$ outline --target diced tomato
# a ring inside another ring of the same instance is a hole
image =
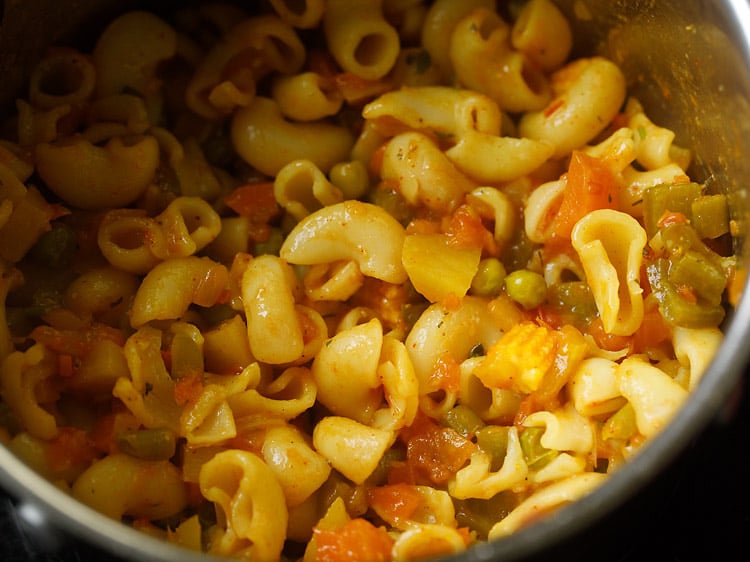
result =
[[[476,446],[470,441],[452,429],[442,427],[427,416],[418,414],[414,423],[410,426],[401,430],[400,437],[407,445],[407,462],[410,466],[406,474],[413,474],[415,478],[423,477],[436,484],[444,483],[468,461]],[[393,482],[391,475],[389,475],[389,482]]]
[[[78,428],[70,427],[61,427],[56,437],[50,441],[46,452],[49,465],[53,471],[62,471],[68,468],[75,467],[86,467],[96,458],[97,454],[96,450],[86,431]]]
[[[196,402],[202,393],[204,386],[202,380],[201,375],[197,373],[185,376],[176,381],[174,388],[174,397],[177,404],[181,406],[188,404],[192,404]]]
[[[673,211],[665,210],[664,212],[657,222],[657,227],[662,228],[677,224],[684,224],[688,222],[687,217],[682,213]]]
[[[564,177],[566,183],[560,208],[553,222],[552,228],[553,236],[560,239],[569,239],[574,226],[582,217],[595,210],[615,207],[616,191],[616,182],[612,172],[603,161],[579,151],[573,151],[568,171]]]
[[[467,205],[461,205],[456,210],[448,219],[444,227],[444,231],[449,236],[450,243],[459,247],[478,248],[483,248],[487,254],[494,255],[498,254],[497,244],[493,234],[487,230],[477,212],[471,207]]]
[[[369,164],[369,170],[375,177],[380,177],[381,173],[385,150],[388,143],[382,143],[373,153],[370,159]],[[394,184],[394,188],[398,186],[398,184],[395,180],[391,180]]]
[[[39,326],[33,329],[29,337],[33,340],[43,344],[49,349],[59,354],[66,354],[76,358],[84,357],[97,342],[109,340],[123,347],[126,338],[122,331],[103,324],[95,324],[84,330],[59,330],[49,326]]]
[[[391,558],[391,551],[394,542],[383,527],[376,527],[367,520],[360,518],[348,520],[341,528],[334,530],[315,528],[313,532],[316,548],[315,562],[348,562],[352,561],[389,562]]]
[[[58,354],[58,372],[60,376],[65,377],[69,377],[75,375],[75,370],[74,359],[72,355],[66,353]]]
[[[369,505],[376,509],[378,513],[392,521],[409,519],[419,506],[422,501],[422,497],[413,485],[405,483],[394,484],[370,488],[367,492]]]
[[[460,366],[457,360],[449,353],[443,353],[437,360],[431,373],[429,379],[429,385],[431,389],[438,390],[444,390],[450,392],[457,392],[460,387]]]
[[[625,349],[631,350],[633,346],[633,338],[629,336],[620,336],[607,333],[604,329],[601,318],[597,317],[587,325],[586,332],[593,337],[598,347],[601,349],[609,351],[619,351]]]
[[[274,194],[274,186],[273,182],[259,182],[243,185],[236,188],[226,197],[225,204],[241,216],[248,217],[253,224],[260,225],[267,224],[272,220],[280,215],[281,211]]]
[[[640,353],[649,348],[653,348],[663,342],[671,339],[671,329],[658,310],[650,310],[645,313],[640,326],[633,336],[633,352]]]

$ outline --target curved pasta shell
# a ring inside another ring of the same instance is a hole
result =
[[[407,276],[401,261],[401,256],[405,233],[401,224],[381,207],[375,205],[354,200],[346,201],[325,207],[309,215],[297,224],[287,237],[280,251],[281,258],[293,264],[310,265],[329,263],[342,260],[353,260],[358,262],[362,274],[396,284],[406,282]]]
[[[647,241],[646,232],[636,219],[625,213],[609,209],[601,209],[590,212],[575,224],[571,234],[571,242],[580,258],[590,286],[606,332],[617,335],[631,335],[637,330],[643,319],[643,307],[642,288],[640,284],[640,270],[643,258],[643,250]]]

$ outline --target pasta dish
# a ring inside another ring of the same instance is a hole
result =
[[[230,3],[189,4],[169,14],[129,11],[106,24],[90,46],[54,47],[38,62],[2,131],[0,149],[0,438],[13,453],[77,500],[115,520],[193,550],[256,561],[341,562],[347,560],[409,561],[448,555],[507,536],[596,489],[666,426],[696,386],[722,341],[721,325],[744,280],[731,249],[736,229],[720,187],[689,177],[693,152],[647,114],[616,64],[601,55],[574,58],[571,24],[551,0],[502,3],[486,0],[304,0],[270,0],[252,13]]]

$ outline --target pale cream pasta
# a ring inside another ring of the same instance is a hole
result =
[[[56,47],[29,68],[30,85],[7,114],[0,151],[0,438],[24,463],[103,515],[172,544],[210,555],[270,562],[405,561],[450,557],[520,531],[594,491],[665,429],[696,389],[723,343],[722,324],[746,273],[731,249],[736,231],[720,181],[701,183],[691,164],[702,160],[627,91],[624,73],[612,60],[580,50],[575,23],[551,0],[496,5],[492,0],[273,0],[246,4],[196,4],[154,14],[140,10],[122,13],[92,38],[90,51]]]

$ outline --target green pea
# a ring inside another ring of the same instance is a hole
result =
[[[279,252],[284,240],[284,236],[281,229],[272,226],[269,238],[264,242],[256,242],[254,248],[254,255],[258,256],[266,254],[274,255],[278,255]]]
[[[547,287],[543,276],[533,271],[523,269],[512,272],[505,277],[505,288],[508,295],[514,300],[523,306],[527,310],[534,308],[540,305],[545,301],[547,293]]]
[[[52,268],[59,269],[67,268],[77,249],[77,239],[74,231],[68,225],[61,223],[54,223],[51,230],[42,235],[31,250],[31,254],[39,263]]]
[[[459,404],[445,413],[441,420],[442,425],[453,429],[461,435],[465,437],[470,438],[481,428],[485,425],[482,419],[472,410],[467,406]]]
[[[486,258],[480,262],[477,272],[472,280],[471,287],[473,294],[481,296],[495,296],[501,291],[506,273],[505,267],[497,258]]]

